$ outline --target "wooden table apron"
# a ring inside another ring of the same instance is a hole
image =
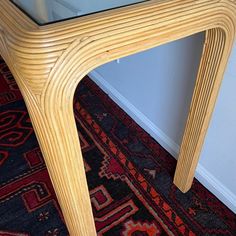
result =
[[[179,189],[184,192],[188,191],[191,186],[200,152],[229,55],[234,41],[236,24],[236,0],[154,0],[126,7],[43,26],[38,26],[7,0],[0,0],[0,52],[13,74],[19,86],[25,101],[55,190],[67,225],[70,235],[96,235],[81,151],[73,111],[73,98],[76,87],[82,78],[90,71],[98,66],[118,58],[138,52],[206,30],[205,42],[197,79],[175,173],[174,182]]]

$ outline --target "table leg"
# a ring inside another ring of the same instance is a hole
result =
[[[74,99],[64,99],[60,97],[49,97],[44,100],[44,108],[39,107],[34,99],[25,95],[25,99],[32,122],[39,143],[44,157],[49,174],[66,222],[67,227],[71,236],[87,236],[96,235],[96,233],[89,195],[86,178],[78,135],[74,117],[72,101]]]
[[[196,83],[186,126],[182,143],[175,173],[174,182],[179,189],[183,192],[187,192],[191,187],[195,172],[198,163],[199,157],[206,133],[214,107],[215,103],[222,79],[228,56],[228,50],[225,43],[227,39],[224,32],[218,28],[206,31],[206,38]]]

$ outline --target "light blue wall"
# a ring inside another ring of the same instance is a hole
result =
[[[208,131],[202,151],[200,163],[209,170],[210,173],[218,180],[222,183],[227,190],[231,191],[231,196],[233,199],[235,205],[236,201],[236,91],[236,42],[235,44],[228,65],[221,87],[214,112]]]
[[[198,36],[181,40],[158,47],[151,50],[121,59],[119,64],[115,61],[96,69],[97,72],[101,74],[103,78],[145,115],[170,138],[175,142],[179,144],[181,139],[184,128],[185,122],[194,84],[198,66],[201,54],[202,46],[203,35],[199,34]]]
[[[115,61],[102,66],[93,71],[90,75],[94,80],[99,85],[132,117],[160,143],[174,155],[177,156],[179,145],[182,137],[194,85],[202,49],[204,34],[200,34],[174,42],[134,55],[121,59],[119,64]],[[203,149],[197,171],[196,176],[204,185],[233,210],[236,211],[236,159],[235,155],[236,151],[236,93],[234,92],[236,88],[236,47],[235,47],[221,88],[220,93]]]

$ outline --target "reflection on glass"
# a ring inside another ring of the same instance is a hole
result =
[[[105,10],[123,6],[145,1],[146,0],[12,0],[17,6],[25,12],[39,24],[45,24],[50,23],[61,20],[93,13]]]

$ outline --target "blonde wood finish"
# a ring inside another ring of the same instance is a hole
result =
[[[87,73],[98,66],[110,61],[206,30],[206,38],[199,71],[177,165],[174,182],[181,191],[186,192],[190,188],[207,128],[230,52],[234,41],[236,29],[236,0],[154,0],[126,7],[45,26],[38,26],[7,0],[0,0],[0,53],[6,61],[16,80],[24,97],[38,140],[70,234],[77,236],[96,235],[82,157],[73,112],[72,102],[76,86]]]

